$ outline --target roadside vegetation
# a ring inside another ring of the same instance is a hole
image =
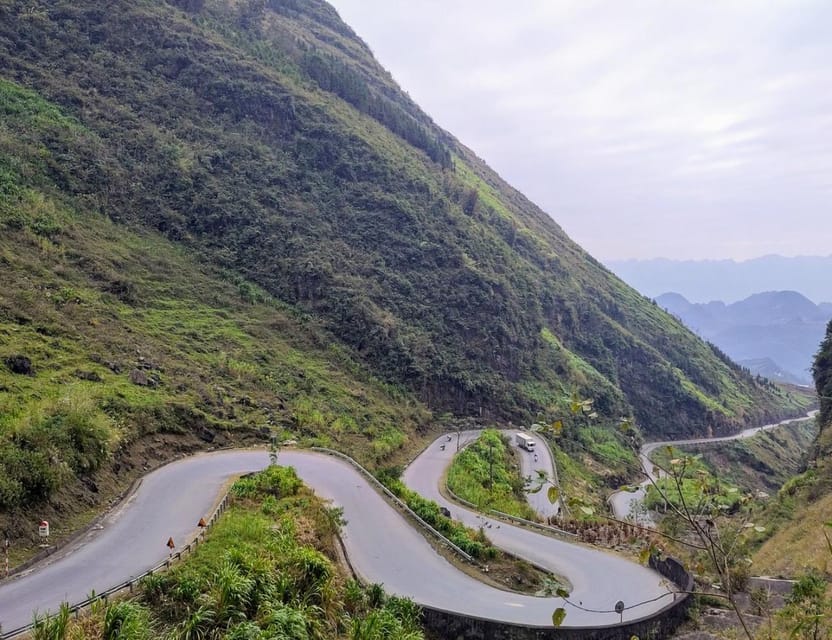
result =
[[[671,553],[681,558],[697,579],[700,606],[729,610],[731,617],[709,614],[709,618],[717,618],[716,628],[707,628],[712,637],[730,639],[744,637],[750,640],[773,640],[781,638],[816,640],[832,637],[832,598],[827,574],[832,554],[832,521],[817,523],[809,519],[801,520],[801,527],[808,527],[824,549],[820,557],[809,555],[798,549],[793,550],[805,564],[797,568],[793,563],[789,576],[795,580],[790,591],[783,597],[776,596],[765,584],[751,587],[750,577],[761,571],[754,559],[754,551],[769,534],[770,528],[760,523],[771,517],[771,506],[754,494],[723,484],[706,470],[698,455],[685,455],[668,449],[657,463],[665,476],[650,488],[660,498],[664,513],[659,526],[665,537],[648,552],[653,553]],[[697,628],[702,622],[696,609],[690,626]]]
[[[455,456],[448,472],[447,483],[450,490],[459,497],[476,505],[485,512],[492,509],[530,520],[535,520],[539,517],[526,501],[524,489],[525,481],[521,473],[517,452],[511,445],[509,437],[494,429],[486,429],[477,440],[467,446]]]
[[[774,495],[793,477],[805,471],[810,458],[813,443],[818,435],[818,425],[815,419],[806,419],[783,427],[757,433],[752,437],[740,440],[701,445],[683,448],[701,455],[701,461],[711,473],[717,475],[723,480],[748,491],[760,491]]]
[[[810,451],[819,431],[815,420],[805,420],[785,427],[763,432],[743,440],[691,446],[662,448],[653,452],[651,459],[663,468],[670,468],[673,460],[684,460],[687,469],[678,491],[672,478],[662,478],[653,486],[648,486],[645,507],[659,513],[663,530],[670,533],[678,529],[679,523],[666,500],[672,501],[677,508],[684,502],[693,509],[702,500],[701,489],[707,487],[707,499],[717,505],[725,516],[742,516],[745,505],[753,505],[756,513],[754,520],[766,529],[749,538],[747,551],[754,560],[753,571],[776,575],[794,575],[806,566],[815,566],[825,551],[820,545],[814,545],[812,552],[804,545],[787,542],[779,532],[798,516],[801,521],[819,527],[824,523],[823,515],[801,511],[807,494],[818,495],[817,471],[811,467]],[[775,553],[767,542],[772,536],[778,540]]]
[[[582,397],[573,389],[565,399],[549,408],[543,421],[531,425],[531,430],[547,441],[553,453],[558,482],[544,474],[532,479],[531,487],[547,487],[552,501],[558,498],[565,507],[563,516],[582,520],[595,519],[597,513],[604,513],[608,493],[639,478],[641,469],[636,452],[641,442],[641,435],[630,418],[619,418],[615,423],[600,416],[595,409],[596,399]]]
[[[654,452],[653,459],[657,466],[663,469],[673,469],[680,465],[684,466],[679,473],[660,478],[655,483],[648,486],[645,507],[663,514],[673,513],[675,508],[686,506],[697,513],[702,508],[716,509],[729,515],[737,510],[746,494],[737,487],[723,481],[719,476],[712,473],[703,461],[701,454],[691,455],[672,447],[668,447],[662,450]]]
[[[168,640],[220,639],[225,640],[325,640],[336,638],[355,640],[421,640],[420,609],[409,600],[386,595],[380,585],[363,586],[344,574],[335,557],[335,537],[341,522],[340,510],[327,506],[302,484],[291,468],[271,467],[260,474],[239,480],[232,488],[230,506],[194,552],[167,572],[145,578],[138,597],[94,605],[89,614],[73,621],[66,610],[50,620],[40,619],[32,636],[34,640],[146,640],[161,638]]]
[[[458,564],[460,569],[500,588],[522,593],[541,595],[552,584],[567,584],[563,577],[554,575],[519,558],[504,552],[493,545],[488,537],[486,528],[470,529],[457,520],[447,516],[444,511],[436,502],[427,499],[406,487],[400,479],[401,469],[397,467],[387,467],[376,473],[376,477],[395,495],[401,500],[419,517],[475,560],[476,565]],[[452,561],[459,558],[451,552],[449,557]]]
[[[476,531],[467,528],[463,524],[444,515],[439,505],[433,501],[425,498],[408,488],[400,479],[401,469],[396,467],[389,467],[381,470],[376,477],[395,495],[404,502],[417,515],[428,524],[441,533],[458,547],[477,560],[494,560],[501,554],[490,542],[483,529]]]
[[[827,327],[826,335],[814,360],[813,374],[820,411],[817,420],[819,432],[812,445],[805,471],[788,481],[779,492],[775,504],[781,523],[778,529],[755,555],[755,562],[772,573],[790,575],[807,567],[813,567],[828,574],[832,568],[832,559],[827,539],[818,532],[823,531],[832,533],[828,526],[832,512],[832,321]]]

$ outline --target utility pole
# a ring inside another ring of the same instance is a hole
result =
[[[492,494],[493,492],[493,444],[489,444],[489,489]]]

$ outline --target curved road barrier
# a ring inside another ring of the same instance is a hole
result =
[[[679,599],[669,603],[659,612],[639,619],[613,625],[590,627],[562,627],[523,625],[512,624],[490,619],[464,615],[433,608],[423,607],[422,624],[442,637],[490,640],[501,640],[508,638],[515,640],[631,640],[634,636],[644,640],[657,640],[670,637],[675,629],[688,619],[688,610],[693,603],[692,598],[680,594]],[[660,560],[653,558],[650,566],[670,580],[677,581],[689,592],[693,590],[693,579],[678,562],[672,559]]]
[[[321,447],[314,447],[311,449],[343,459],[360,471],[365,478],[388,498],[388,500],[403,511],[443,544],[452,550],[469,563],[474,564],[478,564],[475,559],[447,538],[441,533],[429,524],[413,511],[399,498],[394,494],[367,470],[355,460],[348,456],[335,450]]]
[[[497,518],[534,528],[556,535],[564,536],[571,539],[576,539],[578,535],[553,526],[543,524],[492,509],[486,511]],[[460,497],[446,484],[444,488],[452,500],[474,511],[483,511],[480,507]]]
[[[198,535],[197,521],[209,513],[227,479],[264,468],[270,462],[267,451],[235,450],[193,456],[167,465],[146,476],[137,491],[103,520],[101,529],[92,531],[41,565],[0,584],[0,622],[7,631],[30,623],[33,609],[54,611],[60,602],[83,603],[91,591],[102,593],[127,587],[148,571],[158,567],[168,557],[167,540],[171,537],[181,546]],[[549,627],[553,610],[564,604],[560,598],[542,598],[502,591],[484,584],[458,570],[435,552],[423,535],[371,484],[354,463],[323,453],[283,449],[278,462],[294,467],[305,483],[343,508],[347,523],[341,536],[352,567],[364,581],[383,583],[388,592],[410,597],[429,611],[440,611],[459,618],[490,620],[496,625]],[[663,619],[688,599],[672,587],[673,579],[614,555],[554,539],[510,524],[492,524],[479,515],[450,505],[467,524],[485,526],[494,543],[510,552],[567,577],[574,586],[564,627],[613,627],[622,620]],[[431,446],[408,467],[406,481],[412,484],[414,474],[434,488],[424,494],[435,500],[439,479],[453,452],[433,465],[439,446]],[[626,603],[622,617],[611,611],[619,599]]]
[[[564,627],[593,627],[613,625],[655,615],[675,599],[678,604],[686,599],[685,595],[673,593],[686,587],[665,578],[656,572],[614,554],[565,541],[518,526],[495,520],[446,499],[439,491],[439,481],[455,452],[441,446],[445,439],[439,438],[412,462],[403,474],[403,480],[411,489],[449,509],[452,516],[473,529],[482,527],[494,545],[533,564],[565,577],[573,585],[568,605],[558,598],[540,598],[511,593],[506,593],[486,611],[477,613],[463,603],[453,607],[443,602],[435,603],[413,598],[419,603],[433,608],[511,623],[542,627],[551,625],[551,615],[555,608],[562,606],[567,610]],[[614,611],[617,601],[624,601],[623,617]]]

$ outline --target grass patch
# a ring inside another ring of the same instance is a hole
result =
[[[466,447],[455,457],[448,473],[447,486],[459,497],[477,505],[482,510],[492,509],[534,521],[538,517],[525,500],[524,483],[516,453],[507,441],[507,437],[492,429],[484,430],[477,440]]]
[[[34,638],[89,640],[172,638],[222,638],[230,640],[289,638],[296,640],[320,640],[343,637],[383,640],[390,637],[417,640],[424,636],[419,625],[420,608],[407,599],[387,596],[380,585],[363,586],[345,577],[335,560],[332,538],[340,525],[340,511],[327,506],[303,486],[292,468],[271,467],[261,473],[238,481],[232,488],[230,506],[194,553],[166,573],[150,576],[141,583],[141,595],[137,598],[93,605],[89,614],[73,621],[63,612],[51,620],[41,619],[34,632]]]
[[[680,508],[685,504],[691,513],[712,512],[714,508],[729,513],[738,507],[744,495],[737,487],[723,481],[709,469],[707,464],[702,461],[701,456],[692,456],[672,447],[654,451],[653,460],[663,468],[674,471],[680,479],[678,484],[671,478],[661,478],[655,482],[661,492],[653,485],[648,486],[645,506],[650,510],[665,511],[668,504]]]

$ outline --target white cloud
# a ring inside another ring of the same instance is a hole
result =
[[[832,167],[832,66],[832,40],[828,36],[832,4],[797,0],[789,3],[613,0],[590,2],[438,0],[333,0],[336,7],[416,101],[442,125],[485,158],[494,168],[544,208],[579,242],[600,258],[667,256],[746,258],[767,253],[829,253],[832,219],[827,213]]]

